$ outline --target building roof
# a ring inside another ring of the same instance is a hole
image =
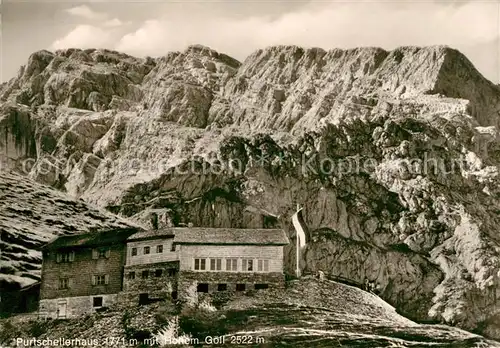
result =
[[[36,281],[36,282],[22,287],[19,291],[37,291],[38,288],[38,292],[41,285],[41,281]]]
[[[173,228],[169,229],[175,234],[174,240],[174,244],[210,245],[219,245],[223,244],[228,245],[287,245],[289,242],[284,230],[278,229],[252,229],[230,228],[213,228],[197,227],[195,228]]]
[[[134,234],[127,238],[127,241],[133,241],[144,240],[157,239],[174,238],[174,234],[171,227],[167,229],[152,230],[144,231],[140,231]]]
[[[138,228],[119,228],[115,229],[87,233],[59,236],[41,247],[40,250],[51,250],[69,247],[82,247],[101,246],[114,244],[127,241],[126,240],[129,236],[137,232]]]

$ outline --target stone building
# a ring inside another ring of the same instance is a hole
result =
[[[283,257],[283,248],[288,242],[285,231],[277,229],[191,228],[193,227],[146,231],[134,229],[124,229],[59,237],[42,248],[43,254],[40,311],[41,316],[52,318],[67,318],[81,316],[118,302],[122,305],[142,305],[156,300],[175,299],[188,293],[188,289],[194,286],[198,292],[208,293],[220,291],[238,292],[284,286]]]
[[[198,292],[232,291],[237,292],[254,289],[264,289],[270,287],[280,287],[284,285],[283,261],[283,246],[289,243],[284,230],[274,229],[195,228],[171,228],[136,233],[127,239],[127,259],[125,267],[124,293],[132,303],[144,303],[157,299],[176,299],[178,292],[181,297],[187,293],[188,288],[195,284]]]
[[[174,228],[173,232],[175,236],[173,242],[179,255],[179,269],[178,290],[180,295],[185,294],[187,289],[195,284],[198,292],[232,291],[239,292],[254,289],[265,289],[269,287],[283,287],[285,279],[283,269],[283,247],[289,243],[284,231],[279,229],[244,229],[222,228]]]
[[[131,235],[137,232],[136,228],[111,230],[98,233],[90,233],[62,236],[42,247],[43,260],[42,267],[42,279],[40,293],[39,315],[48,318],[66,318],[77,317],[111,305],[116,301],[118,293],[122,291],[123,268],[126,258],[125,240]]]
[[[36,282],[22,287],[18,284],[12,285],[4,280],[0,280],[0,317],[8,316],[14,313],[21,313],[36,312],[39,307],[40,288],[41,282]]]
[[[127,302],[133,303],[137,300],[140,305],[156,299],[176,299],[177,295],[177,280],[179,265],[179,255],[173,244],[174,236],[173,232],[168,229],[164,230],[141,231],[131,236],[127,239],[127,257],[126,259],[123,284],[124,296]]]

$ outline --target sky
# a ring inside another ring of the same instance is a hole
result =
[[[42,49],[54,50],[64,48],[107,48],[139,56],[161,56],[171,51],[181,51],[191,44],[201,44],[230,55],[241,61],[255,50],[272,45],[291,44],[306,47],[320,47],[324,49],[375,46],[389,50],[401,46],[447,45],[463,52],[483,75],[495,83],[500,83],[500,0],[467,1],[423,0],[359,0],[301,1],[269,0],[182,0],[170,1],[148,0],[118,0],[77,2],[62,0],[3,0],[0,6],[1,26],[0,82],[12,78],[33,52]]]

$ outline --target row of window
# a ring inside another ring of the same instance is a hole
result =
[[[269,272],[269,259],[252,259],[244,258],[240,259],[236,258],[194,258],[193,269],[197,271],[203,271],[208,270],[212,271],[245,272]]]
[[[143,255],[146,255],[151,254],[151,247],[149,246],[144,246],[143,249]],[[139,247],[134,247],[132,248],[131,249],[131,256],[138,256]],[[164,247],[163,249],[163,245],[157,245],[156,248],[156,253],[163,253]],[[173,243],[171,249],[172,252],[175,251],[175,246]]]
[[[150,277],[162,277],[163,275],[163,270],[161,269],[157,269],[155,270],[143,270],[141,273],[141,277],[142,279],[146,279]],[[176,269],[168,269],[166,274],[170,277],[174,276],[178,273]],[[136,279],[136,271],[132,271],[128,273],[128,279],[131,280]]]
[[[209,293],[209,284],[207,283],[198,283],[197,286],[197,292]],[[254,284],[254,288],[255,290],[268,289],[268,284],[264,283],[260,284]],[[228,286],[224,283],[219,283],[221,284],[217,284],[217,291],[226,291],[228,290]],[[242,283],[240,284],[236,284],[235,289],[237,291],[245,291],[246,289],[246,284]]]
[[[68,252],[60,252],[56,254],[56,262],[59,263],[64,263],[73,262],[75,259],[75,251],[70,251]],[[92,259],[106,258],[106,259],[110,257],[110,250],[106,248],[101,248],[97,249],[92,249]]]
[[[108,285],[109,283],[109,275],[107,274],[102,274],[100,275],[92,275],[92,284],[93,286],[104,285]],[[67,289],[71,288],[73,284],[72,283],[73,279],[68,277],[62,277],[64,278],[59,278],[59,289],[64,290],[62,289]]]
[[[67,262],[73,262],[75,258],[75,252],[73,251],[69,252],[57,253],[56,256],[56,262],[60,263],[62,262],[66,263]]]
[[[60,252],[56,254],[56,262],[60,263],[73,262],[75,258],[75,254],[74,250],[69,252]],[[107,248],[99,248],[97,249],[92,249],[92,259],[109,258],[110,256],[110,250]],[[143,249],[143,255],[151,254],[151,247],[146,245]],[[157,253],[163,253],[164,249],[164,245],[157,245],[155,249]],[[138,248],[134,246],[131,250],[131,256],[138,256]],[[175,251],[175,245],[172,245],[171,252]]]

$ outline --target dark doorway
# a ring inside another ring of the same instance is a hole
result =
[[[171,291],[171,297],[174,301],[175,300],[178,298],[178,294],[177,291],[173,291],[172,293]]]
[[[93,307],[102,307],[103,303],[103,298],[101,297],[93,297]]]
[[[269,285],[268,287],[268,284],[255,284],[254,286],[255,290],[268,289]]]
[[[199,283],[197,286],[197,292],[208,293],[208,283]]]
[[[149,297],[148,293],[141,293],[139,296],[139,305],[145,305],[149,303]]]
[[[244,285],[246,284],[236,284],[236,291],[245,291],[246,286]]]

